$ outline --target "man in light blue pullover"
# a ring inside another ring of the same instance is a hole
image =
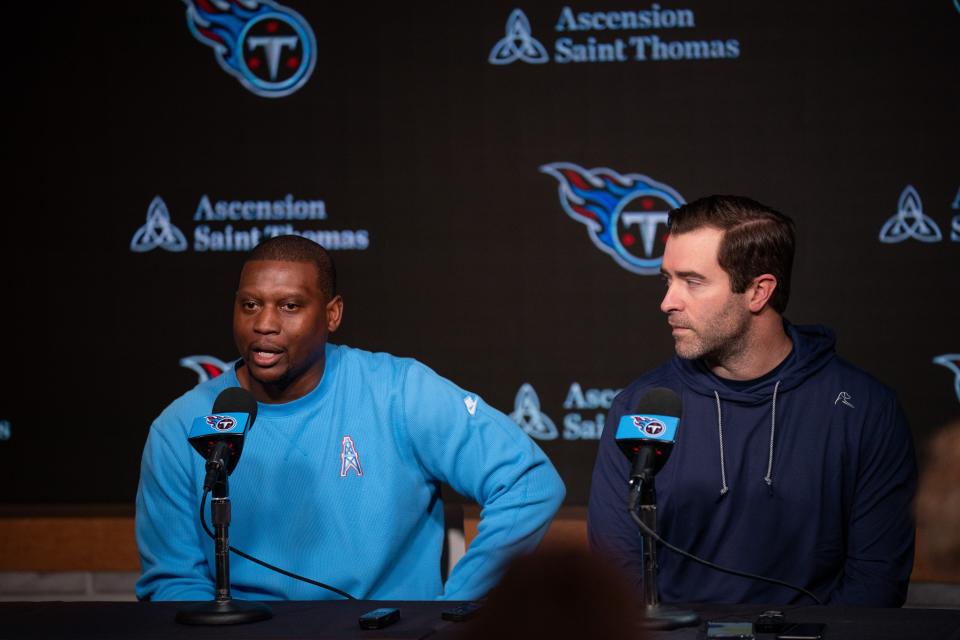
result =
[[[414,360],[329,344],[327,337],[339,327],[344,309],[332,260],[324,248],[299,236],[281,236],[264,241],[250,254],[243,267],[234,307],[233,333],[241,357],[230,370],[184,394],[165,409],[151,427],[143,455],[136,507],[136,532],[142,567],[136,595],[143,600],[211,600],[214,592],[214,546],[198,520],[205,463],[187,441],[192,419],[209,413],[218,394],[227,387],[243,386],[259,401],[256,423],[245,439],[242,459],[229,479],[232,505],[231,544],[260,560],[335,587],[361,599],[464,600],[481,597],[494,585],[512,556],[534,550],[563,499],[564,485],[546,456],[509,418]],[[477,536],[444,585],[441,579],[440,558],[444,531],[440,483],[446,483],[483,506]],[[242,599],[326,599],[340,596],[233,556],[230,578],[233,596]]]

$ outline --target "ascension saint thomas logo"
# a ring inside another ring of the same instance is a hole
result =
[[[145,224],[136,231],[130,243],[131,251],[141,253],[157,248],[173,252],[184,252],[187,248],[187,240],[181,231],[172,223],[168,209],[162,198],[155,196],[148,207]]]
[[[886,221],[879,234],[880,241],[887,244],[898,243],[908,239],[914,239],[926,243],[941,242],[942,234],[938,224],[924,212],[921,200],[918,192],[912,185],[907,185],[902,191],[898,201],[897,212]]]
[[[506,65],[516,61],[521,61],[531,64],[543,64],[549,62],[549,56],[542,44],[531,35],[531,27],[529,21],[523,11],[515,8],[511,13],[506,23],[505,34],[494,46],[488,58],[488,63],[496,65]]]
[[[541,440],[552,440],[558,438],[559,433],[554,423],[541,409],[541,404],[538,396],[532,385],[528,383],[523,383],[516,394],[514,410],[508,417],[518,424],[528,435]]]

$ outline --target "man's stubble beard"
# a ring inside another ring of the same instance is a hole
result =
[[[747,348],[751,313],[740,308],[737,297],[732,297],[719,314],[705,322],[705,327],[693,330],[692,341],[675,340],[675,349],[678,356],[688,360],[702,359],[710,363],[723,363],[739,357]]]

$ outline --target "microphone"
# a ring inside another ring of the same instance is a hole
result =
[[[657,387],[648,391],[637,404],[633,414],[621,416],[615,436],[616,443],[627,458],[633,462],[630,478],[632,485],[648,480],[658,473],[668,459],[674,445],[682,413],[682,403],[679,395],[671,389]]]
[[[723,567],[702,559],[663,540],[656,531],[656,500],[654,477],[667,461],[675,443],[682,413],[682,401],[677,393],[667,388],[657,387],[648,391],[637,404],[633,414],[621,416],[615,436],[616,443],[627,458],[632,461],[627,508],[631,518],[640,528],[643,538],[643,596],[645,604],[645,619],[641,626],[653,629],[671,629],[699,624],[699,617],[692,611],[674,609],[660,604],[657,588],[656,542],[684,557],[714,569],[734,575],[769,582],[794,589],[807,595],[818,604],[823,604],[816,595],[805,589],[782,581]],[[641,502],[638,515],[637,502]]]
[[[272,618],[272,611],[260,602],[232,601],[230,592],[228,531],[231,518],[231,504],[228,496],[227,477],[237,465],[242,451],[245,433],[251,429],[257,414],[257,403],[249,392],[239,387],[231,387],[223,390],[215,400],[211,414],[194,419],[188,439],[194,448],[207,460],[200,516],[204,529],[209,533],[203,513],[208,492],[213,491],[211,510],[214,528],[216,578],[213,601],[188,604],[177,613],[176,620],[181,623],[195,625],[248,623]]]
[[[209,491],[222,473],[231,474],[238,462],[242,451],[245,435],[252,427],[257,414],[257,403],[249,392],[239,387],[230,387],[222,391],[215,400],[211,414],[195,418],[188,437],[189,441],[199,454],[207,460],[206,468],[207,472],[204,482],[204,491]]]
[[[672,451],[682,413],[681,397],[671,389],[658,387],[649,390],[638,402],[633,414],[621,416],[615,436],[616,443],[627,458],[633,462],[630,477],[627,511],[640,528],[643,536],[643,583],[644,619],[640,625],[652,629],[671,629],[699,625],[699,616],[692,611],[662,606],[657,588],[658,570],[656,541],[662,542],[657,533],[656,500],[654,477],[664,465]],[[637,510],[638,500],[640,504],[638,515]]]

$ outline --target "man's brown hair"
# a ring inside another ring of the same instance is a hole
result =
[[[704,227],[714,227],[724,232],[718,252],[718,263],[731,278],[731,288],[734,293],[743,293],[755,277],[769,273],[777,279],[777,286],[770,300],[770,306],[780,314],[784,314],[789,298],[791,273],[795,247],[795,230],[793,221],[787,216],[767,206],[746,197],[727,195],[711,195],[686,204],[670,212],[668,223],[668,233],[678,235]]]

